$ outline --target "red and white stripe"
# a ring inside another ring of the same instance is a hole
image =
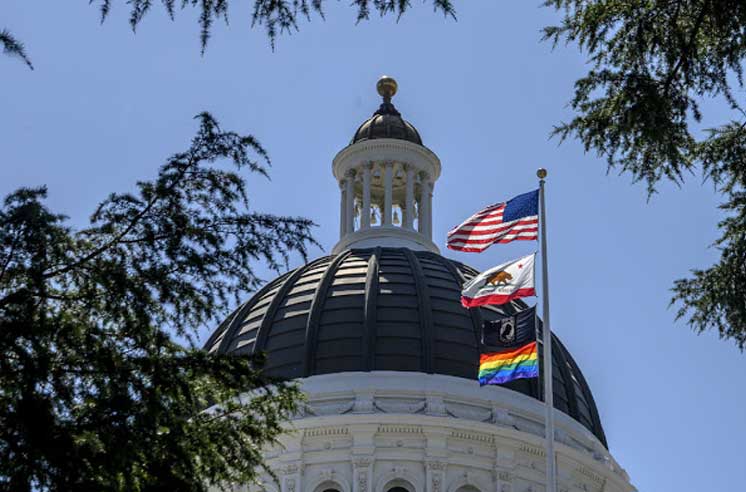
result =
[[[501,202],[500,204],[492,205],[478,212],[448,233],[447,247],[454,250],[468,252],[481,252],[494,243],[506,243],[516,240],[536,240],[538,236],[538,215],[524,217],[508,222],[502,222],[503,214],[506,204]]]

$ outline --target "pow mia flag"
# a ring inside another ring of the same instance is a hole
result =
[[[524,346],[528,343],[536,340],[536,308],[535,306],[508,316],[504,316],[499,319],[490,321],[485,321],[483,325],[482,342],[485,347],[505,348],[511,348]]]

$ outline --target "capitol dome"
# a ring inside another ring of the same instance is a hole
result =
[[[263,289],[229,316],[207,343],[207,350],[238,355],[264,352],[267,356],[266,370],[269,375],[286,379],[355,371],[409,371],[458,377],[476,381],[482,320],[496,319],[499,313],[513,313],[526,307],[520,300],[512,305],[466,309],[460,305],[461,284],[478,273],[474,269],[431,252],[379,247],[370,249],[354,249],[313,261],[268,283]],[[606,446],[606,440],[591,392],[578,366],[557,337],[553,335],[554,383],[554,406],[586,427]],[[533,379],[520,379],[503,386],[540,400],[539,383]]]
[[[267,375],[296,382],[307,397],[276,445],[263,451],[268,471],[260,471],[256,484],[237,484],[232,490],[244,492],[541,492],[547,490],[545,419],[551,413],[554,424],[554,461],[557,472],[557,492],[635,492],[629,478],[610,453],[591,390],[573,357],[556,336],[552,336],[553,413],[544,405],[542,377],[480,388],[477,377],[483,323],[528,308],[524,302],[467,309],[460,304],[461,285],[478,274],[473,268],[442,256],[432,237],[433,193],[442,168],[438,156],[424,145],[416,129],[402,118],[391,102],[398,85],[389,77],[383,77],[376,86],[384,101],[378,111],[357,130],[355,138],[332,159],[332,173],[339,186],[339,239],[328,256],[318,258],[273,280],[228,316],[209,338],[204,348],[213,353],[241,356],[265,353]]]

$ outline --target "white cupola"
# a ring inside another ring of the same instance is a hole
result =
[[[415,127],[403,119],[390,100],[397,92],[397,82],[392,78],[383,75],[377,84],[377,90],[384,100],[377,111],[359,127],[350,144],[339,152],[333,160],[333,173],[340,186],[340,240],[331,251],[333,255],[350,248],[387,247],[401,247],[438,253],[440,249],[432,242],[432,199],[434,184],[440,175],[441,167],[439,158],[424,145]]]

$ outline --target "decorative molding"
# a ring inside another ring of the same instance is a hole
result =
[[[390,424],[383,424],[378,427],[378,432],[383,434],[387,433],[406,434],[423,434],[423,430],[421,426],[402,425]]]
[[[332,254],[337,254],[351,247],[364,248],[380,246],[385,247],[406,247],[413,250],[424,251],[439,253],[439,248],[433,241],[418,231],[394,225],[376,225],[346,233],[332,249]]]
[[[492,417],[492,410],[481,408],[473,406],[468,406],[464,404],[459,404],[449,403],[444,406],[447,414],[453,417],[484,422],[490,421]]]
[[[300,473],[302,472],[302,464],[296,463],[289,463],[280,469],[280,473],[283,475],[290,475]]]
[[[522,444],[519,449],[527,454],[539,457],[544,457],[546,456],[544,450],[540,448],[524,444]]]
[[[362,392],[355,395],[354,405],[352,409],[352,413],[374,413],[376,409],[375,408],[375,402],[374,397],[372,392]]]
[[[515,419],[506,409],[493,406],[492,411],[492,422],[498,425],[501,425],[507,427],[515,427]]]
[[[352,462],[354,468],[367,468],[372,464],[374,460],[372,456],[361,456],[357,457],[353,457]]]
[[[343,414],[353,410],[355,404],[354,400],[343,402],[311,402],[309,406],[315,415],[328,415]]]
[[[581,467],[576,468],[576,472],[581,475],[585,477],[598,484],[604,485],[605,479],[599,475],[595,473],[586,467],[581,466]]]
[[[426,403],[426,412],[428,415],[441,416],[446,416],[447,414],[446,405],[442,397],[438,395],[427,396]]]
[[[388,160],[395,160],[412,164],[417,168],[430,170],[435,180],[439,177],[441,170],[441,163],[436,154],[426,147],[406,141],[395,139],[375,139],[355,143],[341,150],[334,158],[332,167],[335,175],[349,167],[357,166],[359,162],[372,160],[378,162]],[[375,155],[377,157],[371,160],[371,155]]]
[[[345,426],[338,427],[322,427],[307,429],[305,432],[304,437],[312,438],[317,437],[339,436],[344,435],[349,435],[349,428]]]
[[[495,440],[494,436],[488,434],[471,432],[464,431],[458,430],[453,430],[450,437],[464,440],[475,441],[490,444],[494,444]]]
[[[373,406],[385,413],[408,413],[413,414],[421,412],[426,408],[426,401],[416,402],[418,403],[402,402],[398,402],[390,400],[374,400]]]

